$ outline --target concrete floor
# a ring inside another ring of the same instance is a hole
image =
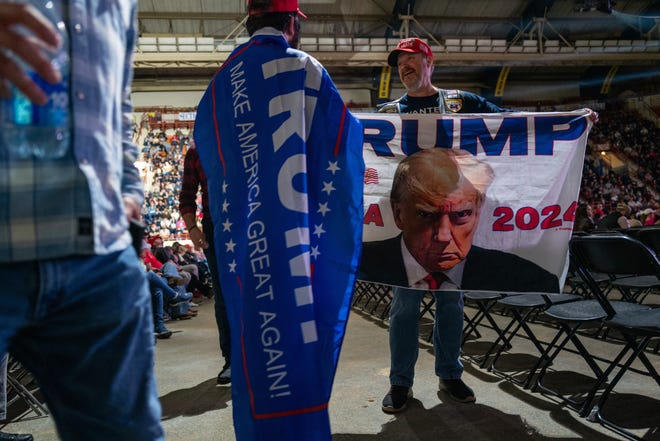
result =
[[[476,391],[477,404],[462,404],[453,402],[445,395],[437,391],[437,379],[433,372],[432,346],[422,342],[416,370],[415,397],[407,410],[395,417],[381,412],[381,400],[388,389],[389,353],[387,341],[387,324],[354,308],[351,315],[334,386],[330,409],[333,441],[387,441],[486,440],[490,441],[531,440],[617,440],[624,439],[597,424],[588,421],[541,394],[529,392],[471,363],[467,356],[483,353],[493,335],[487,328],[481,339],[465,343],[464,380]],[[211,300],[199,306],[199,316],[191,320],[170,322],[166,325],[176,332],[169,340],[159,340],[157,346],[156,372],[163,411],[163,424],[168,441],[234,441],[230,387],[216,387],[215,379],[220,367],[217,338]],[[635,398],[635,404],[627,407],[637,414],[629,418],[628,426],[646,440],[660,440],[660,388],[651,378],[632,373],[624,377],[616,391],[625,392],[612,397],[608,404],[615,408],[618,397]],[[8,432],[33,433],[36,441],[53,441],[58,440],[51,419],[46,417],[10,424],[1,430]],[[501,366],[506,366],[506,357],[522,357],[535,351],[526,339],[516,339],[510,354],[503,357]],[[553,367],[559,371],[579,371],[585,368],[568,355]],[[619,346],[592,339],[592,348],[607,356]],[[533,325],[542,339],[550,335],[549,328],[543,325]],[[651,354],[652,363],[660,370],[660,355]],[[469,315],[475,311],[466,307]]]

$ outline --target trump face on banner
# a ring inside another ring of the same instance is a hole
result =
[[[523,292],[559,292],[558,277],[532,262],[510,253],[477,247],[473,243],[487,189],[495,177],[492,168],[466,151],[440,148],[425,149],[403,159],[399,164],[394,175],[390,198],[394,222],[401,233],[394,238],[364,243],[359,278],[366,281],[410,287],[428,275],[441,275],[460,289],[501,290]]]

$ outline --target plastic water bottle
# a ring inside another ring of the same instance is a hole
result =
[[[61,81],[56,84],[50,84],[33,71],[32,67],[15,57],[14,58],[36,84],[41,87],[48,97],[48,101],[43,107],[33,103],[16,87],[11,84],[11,98],[0,100],[0,149],[7,149],[10,156],[22,158],[35,157],[45,159],[56,159],[64,156],[69,149],[71,137],[69,82],[70,67],[68,37],[65,24],[62,18],[62,11],[57,10],[52,0],[31,0],[30,3],[55,25],[60,34],[62,44],[56,53],[47,55],[51,57],[51,64],[61,72]],[[24,27],[16,27],[17,31],[24,34],[30,33]]]

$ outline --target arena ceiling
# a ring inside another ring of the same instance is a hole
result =
[[[506,67],[509,83],[573,81],[585,84],[591,81],[599,83],[610,74],[614,86],[637,90],[641,93],[659,93],[660,63],[660,0],[354,0],[299,0],[300,7],[308,18],[302,21],[302,49],[308,51],[323,63],[339,86],[376,89],[387,54],[395,40],[404,36],[416,36],[427,39],[434,48],[436,58],[434,80],[437,84],[466,88],[492,88]],[[136,54],[134,90],[202,90],[214,72],[226,58],[234,45],[248,37],[243,25],[245,17],[245,0],[139,0],[139,28],[141,41]]]

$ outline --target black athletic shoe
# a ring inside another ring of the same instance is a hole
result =
[[[448,393],[451,398],[457,401],[465,403],[471,403],[477,401],[473,390],[468,386],[460,379],[439,379],[439,389]]]
[[[389,391],[384,398],[382,404],[382,410],[386,413],[397,413],[405,410],[408,401],[413,395],[412,388],[403,386],[392,385]]]
[[[217,384],[220,385],[225,385],[231,383],[231,369],[229,364],[226,364],[220,372],[217,377]]]
[[[156,329],[154,333],[156,338],[159,339],[167,339],[171,337],[172,333],[172,331],[163,326],[162,328]]]
[[[10,433],[0,432],[0,441],[33,441],[33,436],[29,434],[14,434]]]

